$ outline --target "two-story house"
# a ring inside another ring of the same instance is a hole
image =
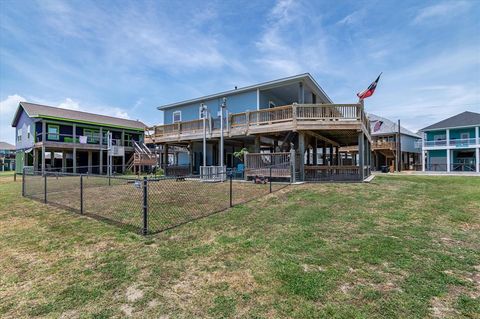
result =
[[[368,114],[371,126],[372,142],[372,151],[373,161],[375,169],[380,170],[382,166],[386,166],[391,170],[397,170],[398,156],[401,156],[401,170],[414,170],[421,162],[421,148],[419,147],[420,135],[413,132],[400,125],[400,131],[398,128],[398,124],[386,118],[373,114]]]
[[[276,167],[287,160],[295,165],[294,174],[297,180],[315,181],[332,180],[363,180],[370,172],[370,142],[370,125],[362,104],[334,104],[310,74],[307,73],[244,87],[169,104],[158,107],[164,114],[164,124],[153,127],[152,142],[163,147],[164,163],[168,163],[169,147],[182,147],[187,151],[177,162],[188,168],[193,174],[201,174],[202,167],[214,166],[240,170],[245,170],[247,176],[255,174],[254,168],[271,166],[275,163]],[[355,165],[344,165],[338,149],[345,145],[356,145],[361,154]],[[234,153],[246,148],[249,153],[245,159],[235,158]],[[279,177],[289,176],[287,165],[284,170],[280,169],[274,171]],[[221,131],[222,121],[224,134],[224,150],[222,159]],[[207,141],[203,152],[204,126]],[[173,168],[165,167],[167,173]],[[291,158],[291,154],[296,154],[296,159]]]
[[[134,143],[143,141],[145,125],[139,121],[119,118],[66,109],[24,102],[20,102],[12,122],[12,127],[16,127],[16,151],[17,161],[16,172],[22,172],[24,166],[32,166],[35,171],[56,171],[78,173],[106,174],[109,154],[108,145],[110,140],[111,167],[113,172],[124,172],[127,164],[134,154]]]
[[[420,130],[423,134],[422,147],[422,171],[428,171],[463,172],[480,172],[480,160],[479,156],[480,148],[480,138],[479,134],[480,126],[480,113],[470,112],[466,111],[426,127]]]
[[[15,146],[6,142],[0,142],[0,171],[10,171],[15,169]]]

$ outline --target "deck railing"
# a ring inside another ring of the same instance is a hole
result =
[[[245,173],[246,177],[260,175],[266,176],[270,174],[270,169],[272,177],[285,178],[289,178],[291,174],[291,160],[290,162],[291,152],[281,152],[279,153],[250,153],[246,154],[245,159]]]
[[[370,133],[370,126],[369,121],[361,105],[357,104],[293,104],[291,105],[281,106],[268,109],[264,109],[240,113],[230,114],[228,119],[225,119],[225,131],[254,128],[263,125],[269,125],[287,122],[316,121],[354,121],[361,122],[364,126],[366,130]],[[180,136],[182,134],[193,134],[203,132],[203,119],[181,122],[154,127],[155,138],[162,137]],[[208,132],[215,132],[219,131],[220,123],[219,119],[212,119],[212,121],[208,120],[206,124]]]
[[[305,181],[352,181],[361,180],[360,171],[360,167],[356,166],[305,166]]]
[[[383,141],[379,140],[372,143],[372,149],[388,149],[395,150],[396,148],[396,142],[388,141]]]

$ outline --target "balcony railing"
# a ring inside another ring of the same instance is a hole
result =
[[[447,143],[447,140],[443,140],[427,141],[424,142],[425,147],[443,147],[449,145],[447,146],[460,147],[468,147],[473,146],[480,143],[474,138],[470,138],[466,139],[450,139]]]
[[[478,144],[477,143],[475,138],[470,138],[466,139],[450,139],[449,144],[450,146],[461,147],[468,147],[474,145]]]
[[[425,141],[424,143],[425,147],[432,147],[441,146],[445,146],[447,145],[447,141],[445,140],[436,140],[432,141]]]
[[[372,143],[372,149],[389,149],[394,150],[396,147],[396,142],[390,141],[383,141],[379,140]]]
[[[244,130],[255,129],[264,126],[274,125],[284,123],[291,123],[295,125],[308,122],[337,123],[357,121],[361,123],[369,135],[370,133],[370,124],[361,104],[292,104],[273,108],[241,113],[229,114],[228,119],[225,119],[224,126],[225,131]],[[201,134],[203,131],[203,119],[181,122],[152,127],[155,138],[175,137],[179,137],[183,134]],[[220,120],[216,118],[207,120],[207,133],[218,132],[220,127]]]

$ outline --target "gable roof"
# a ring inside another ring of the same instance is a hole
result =
[[[74,122],[81,122],[90,124],[124,128],[138,130],[144,130],[146,126],[145,124],[139,121],[120,118],[102,115],[79,111],[72,110],[49,106],[25,102],[20,102],[12,122],[12,127],[16,127],[22,108],[30,118],[52,118]]]
[[[371,135],[374,136],[393,134],[398,133],[398,124],[386,118],[374,114],[368,113],[368,117],[370,121],[371,131]],[[408,135],[413,137],[420,138],[419,135],[411,131],[400,125],[400,130],[401,134]],[[374,132],[375,124],[379,121],[383,122],[378,131]]]
[[[420,131],[449,128],[456,127],[464,127],[469,126],[480,125],[480,113],[470,112],[471,111],[466,111],[456,115],[426,127],[420,130]]]
[[[231,95],[254,90],[259,89],[263,89],[261,90],[277,87],[281,85],[299,81],[304,81],[308,83],[313,90],[325,100],[329,103],[333,103],[332,101],[324,91],[315,80],[309,73],[304,73],[298,75],[292,76],[248,86],[218,93],[204,96],[179,102],[164,105],[157,107],[158,110],[162,110],[170,108],[198,102],[199,103],[206,100],[218,98],[221,98],[227,95]]]
[[[1,142],[0,140],[0,150],[15,150],[15,146],[6,142]]]

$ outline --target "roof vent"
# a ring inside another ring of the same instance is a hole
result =
[[[235,86],[235,90],[237,90],[237,86]]]

